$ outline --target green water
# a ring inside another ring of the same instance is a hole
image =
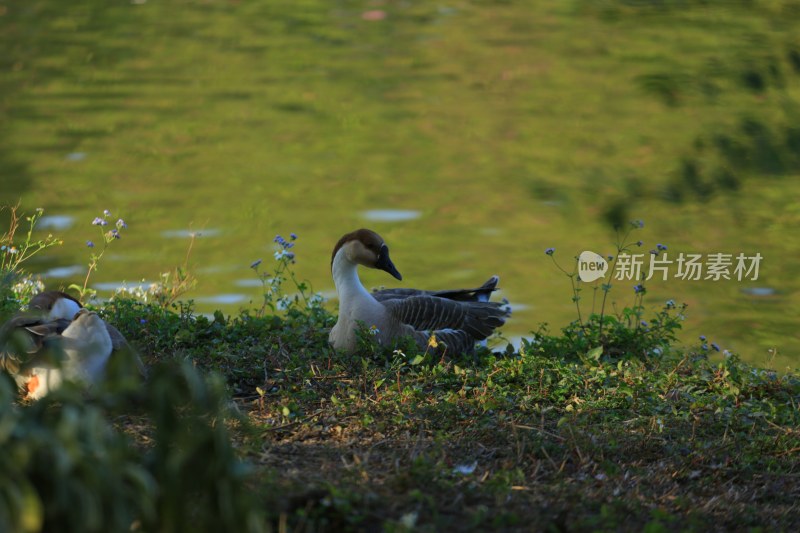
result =
[[[92,279],[108,297],[108,283],[150,281],[184,260],[190,230],[200,232],[189,262],[200,283],[190,294],[201,312],[255,307],[260,295],[249,264],[262,257],[269,266],[275,234],[298,233],[296,273],[327,294],[333,289],[329,271],[330,250],[341,234],[365,225],[383,234],[406,284],[422,288],[474,286],[499,273],[503,293],[517,308],[505,330],[506,337],[522,336],[545,321],[555,330],[576,317],[568,282],[543,253],[551,245],[564,266],[582,249],[612,254],[614,234],[602,216],[614,205],[624,206],[623,218],[645,220],[643,252],[663,242],[671,252],[762,254],[759,281],[651,281],[646,301],[656,308],[669,298],[691,305],[682,340],[691,345],[700,333],[753,362],[782,368],[798,364],[800,301],[800,183],[788,131],[799,123],[800,67],[793,62],[799,15],[790,2],[593,2],[359,2],[175,1],[159,2],[11,0],[0,3],[0,202],[30,211],[39,206],[68,224],[48,229],[64,238],[64,245],[29,265],[55,287],[81,280],[90,253],[84,243],[99,236],[90,221],[106,208],[129,224]],[[704,169],[719,165],[720,153],[708,139],[728,131],[752,153],[734,167],[738,187],[718,187],[709,192],[681,172],[683,159],[692,158]],[[375,221],[364,216],[369,210],[408,210],[419,216],[397,221]],[[632,282],[614,286],[610,298],[620,307],[633,302]],[[742,133],[746,117],[758,117],[775,135]],[[362,272],[366,286],[396,283],[382,272]]]

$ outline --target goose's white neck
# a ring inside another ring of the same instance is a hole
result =
[[[335,255],[332,266],[332,274],[340,303],[340,307],[349,305],[359,301],[375,301],[374,299],[360,281],[357,270],[358,265],[347,258],[346,252],[343,247]]]

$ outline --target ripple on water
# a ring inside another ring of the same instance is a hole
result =
[[[213,227],[208,229],[196,230],[187,230],[183,229],[179,230],[166,230],[161,232],[161,236],[165,238],[188,238],[193,236],[200,237],[211,237],[218,236],[222,231]]]
[[[748,287],[740,289],[742,293],[754,296],[769,296],[776,295],[777,291],[773,288],[769,287]]]
[[[61,267],[57,267],[47,270],[41,275],[46,278],[66,278],[77,274],[82,273],[85,267],[80,265],[73,265],[71,266]]]
[[[235,281],[235,285],[239,287],[249,288],[260,287],[262,286],[262,281],[259,279],[253,278],[245,279],[240,279]]]
[[[145,280],[137,282],[118,281],[93,283],[92,288],[103,291],[116,291],[119,289],[127,289],[129,290],[140,287],[146,289],[150,287],[153,282]]]
[[[362,218],[370,221],[379,222],[396,222],[412,220],[420,218],[422,212],[415,210],[385,209],[377,209],[373,210],[368,210],[361,213]]]
[[[228,293],[226,294],[219,294],[210,296],[194,298],[194,300],[199,303],[221,304],[225,305],[241,303],[246,301],[250,298],[247,295],[234,293]]]
[[[61,215],[47,215],[40,218],[37,223],[37,229],[44,229],[65,230],[71,227],[74,223],[75,218],[71,216]]]

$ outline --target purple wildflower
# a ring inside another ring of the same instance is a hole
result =
[[[667,250],[667,246],[659,243],[658,245],[657,243],[657,248],[659,251],[663,251]]]
[[[638,240],[636,244],[639,248],[640,247],[643,245],[643,241],[639,240],[639,242]]]
[[[704,335],[700,335],[699,338],[701,341],[705,342],[706,340],[706,336]]]
[[[112,215],[110,211],[108,210],[104,210],[103,213],[105,217],[111,217]]]
[[[715,343],[711,343],[711,347],[716,351],[719,352],[720,350],[720,349],[719,345]]]
[[[294,233],[290,233],[290,236],[291,240],[295,240],[299,237]]]
[[[552,247],[545,249],[545,254],[548,255],[552,256],[554,254],[555,250],[556,249]]]
[[[649,253],[655,256],[658,256],[659,254],[659,250],[653,249],[651,249]]]
[[[634,286],[634,290],[636,294],[642,293],[645,292],[645,289],[643,285],[642,284],[638,284]]]
[[[127,225],[124,221],[123,219],[118,219],[115,225],[119,229],[123,229],[123,228],[127,229]]]
[[[641,326],[646,327],[648,326],[648,323],[645,321],[643,320],[640,322]]]
[[[86,246],[90,248],[93,248],[95,246],[93,242],[94,241],[89,240],[86,242]]]
[[[709,349],[707,344],[704,343],[701,347],[702,350],[707,351]]]
[[[92,223],[93,225],[104,226],[108,224],[108,223],[105,219],[98,217],[96,217],[93,221]]]
[[[256,269],[262,262],[262,259],[259,259],[255,261],[250,265],[250,268]]]

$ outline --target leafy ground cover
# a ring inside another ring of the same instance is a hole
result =
[[[483,354],[475,359],[415,360],[398,353],[380,357],[342,357],[326,349],[326,326],[332,325],[330,315],[309,315],[192,319],[185,308],[183,315],[163,314],[136,337],[154,357],[183,357],[223,375],[250,430],[233,435],[240,456],[254,467],[272,523],[300,529],[426,530],[610,530],[735,529],[794,530],[800,521],[796,505],[800,436],[797,407],[800,389],[798,377],[750,367],[731,355],[721,361],[711,361],[701,347],[645,360],[630,356],[588,358],[549,349],[564,337],[541,335],[517,353]],[[141,315],[136,305],[120,301],[106,309],[117,319]]]

